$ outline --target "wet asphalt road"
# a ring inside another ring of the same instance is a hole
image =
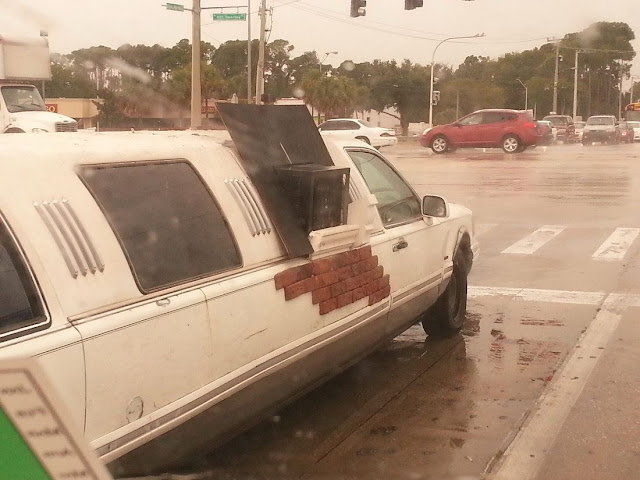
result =
[[[412,328],[379,351],[222,448],[193,460],[191,471],[208,472],[207,478],[234,479],[266,478],[345,479],[401,478],[406,479],[475,478],[500,471],[503,453],[521,427],[527,425],[541,398],[585,331],[599,313],[608,294],[640,295],[640,237],[627,245],[605,242],[620,229],[640,228],[640,145],[600,146],[560,145],[509,156],[497,150],[471,150],[438,157],[420,146],[403,144],[383,151],[421,194],[439,194],[473,209],[482,252],[470,276],[470,294],[466,326],[457,337],[438,341],[427,338],[419,326]],[[635,322],[638,307],[626,308],[610,342],[601,344],[603,355],[578,401],[570,406],[566,427],[540,456],[539,478],[633,478],[640,467],[637,354],[640,343]],[[596,459],[602,471],[593,470],[588,463]],[[624,438],[615,440],[614,429],[622,431]],[[524,252],[509,253],[516,243]]]

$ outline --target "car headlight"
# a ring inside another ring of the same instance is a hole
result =
[[[433,127],[429,127],[425,129],[422,133],[422,135],[426,135],[432,128]]]
[[[48,130],[47,130],[43,128],[33,128],[32,131],[32,133],[48,133]]]

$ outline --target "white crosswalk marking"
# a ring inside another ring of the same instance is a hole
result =
[[[524,238],[502,251],[502,253],[511,254],[532,254],[563,231],[568,227],[560,225],[544,225]]]
[[[640,233],[640,228],[617,228],[598,249],[593,255],[592,258],[599,260],[622,260],[633,243]]]
[[[475,235],[478,236],[482,235],[496,227],[499,224],[492,223],[488,223],[486,224],[476,224],[474,230]]]

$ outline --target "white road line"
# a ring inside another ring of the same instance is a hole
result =
[[[574,348],[568,360],[559,371],[538,401],[538,408],[526,426],[518,434],[505,453],[503,462],[496,474],[490,477],[494,480],[529,480],[534,479],[552,446],[572,408],[579,397],[606,345],[617,328],[624,311],[624,294],[611,294],[606,299],[601,310],[583,334]]]
[[[474,230],[475,235],[478,236],[482,235],[486,233],[496,227],[499,224],[492,223],[489,223],[485,224],[476,224]]]
[[[567,228],[566,226],[544,225],[524,238],[502,251],[502,253],[511,254],[532,254]]]
[[[598,249],[593,255],[592,258],[599,260],[622,260],[633,243],[640,233],[640,228],[617,228]]]
[[[468,298],[474,298],[492,296],[505,296],[527,301],[533,301],[551,303],[576,304],[587,305],[600,305],[607,296],[604,292],[571,291],[522,288],[497,287],[468,286]],[[640,297],[638,297],[638,303],[640,303]]]

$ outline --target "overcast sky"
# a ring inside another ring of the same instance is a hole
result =
[[[358,62],[376,59],[407,59],[428,65],[436,43],[447,37],[485,33],[486,37],[465,43],[446,42],[437,52],[436,61],[456,66],[471,54],[497,57],[505,53],[540,46],[547,38],[581,30],[596,21],[625,21],[640,37],[640,0],[474,0],[424,0],[424,7],[409,11],[404,11],[404,0],[368,0],[366,17],[349,18],[350,0],[268,0],[268,5],[274,7],[271,40],[282,37],[295,46],[294,56],[309,50],[316,50],[322,58],[325,52],[338,51],[326,61],[336,65],[347,59]],[[171,46],[191,34],[191,14],[164,10],[163,0],[0,0],[0,34],[38,35],[40,29],[48,30],[52,52],[67,53],[75,49],[97,45],[116,47],[125,43]],[[224,41],[247,38],[247,22],[212,22],[209,9],[202,15],[203,39],[217,46]],[[202,6],[235,5],[244,4],[247,0],[202,0]],[[253,38],[257,38],[259,25],[256,12],[260,0],[251,0]],[[633,75],[640,75],[640,59],[633,68]],[[170,0],[190,7],[192,0]],[[634,49],[640,53],[640,40],[634,40]]]

